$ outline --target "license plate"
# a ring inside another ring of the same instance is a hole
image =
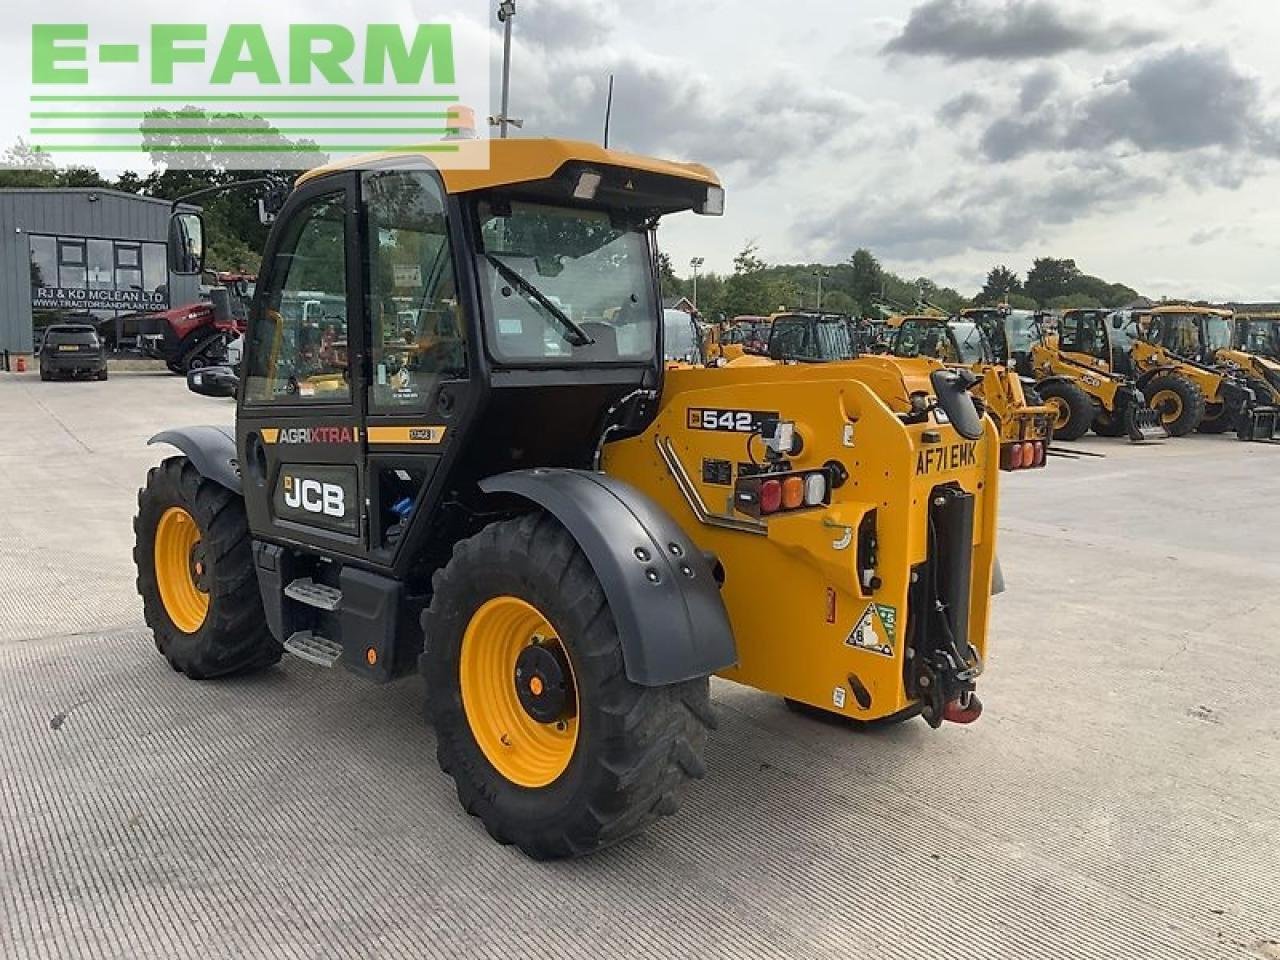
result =
[[[74,345],[59,345],[58,350],[64,352],[77,352],[79,348]]]

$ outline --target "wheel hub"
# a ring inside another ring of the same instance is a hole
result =
[[[563,717],[572,698],[567,664],[563,660],[563,653],[559,647],[548,647],[536,643],[525,648],[517,659],[514,678],[518,699],[525,712],[536,722],[546,724],[554,723]]]

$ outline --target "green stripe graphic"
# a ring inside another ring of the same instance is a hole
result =
[[[369,96],[269,95],[247,96],[108,96],[86,95],[38,95],[31,98],[34,103],[60,102],[65,103],[229,103],[267,102],[368,103],[396,102],[401,103],[453,103],[458,101],[455,96],[389,95]]]

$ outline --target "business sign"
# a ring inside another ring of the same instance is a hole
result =
[[[52,287],[32,287],[32,307],[38,310],[89,310],[147,312],[165,311],[170,307],[168,297],[166,293],[135,290],[120,290]]]
[[[483,0],[423,0],[410,4],[394,0],[316,6],[315,0],[278,0],[272,4],[235,0],[187,10],[195,19],[184,23],[171,4],[133,2],[124,7],[85,0],[46,0],[6,7],[6,35],[23,38],[28,70],[20,63],[0,77],[0,139],[30,148],[9,163],[27,166],[32,155],[62,165],[127,166],[143,164],[196,169],[305,169],[346,156],[411,148],[451,166],[487,167],[488,149],[472,135],[474,111],[488,106],[490,46],[497,34],[493,3]]]

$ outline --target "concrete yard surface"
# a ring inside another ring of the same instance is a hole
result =
[[[290,659],[259,677],[198,685],[172,672],[153,647],[134,588],[131,518],[147,468],[167,454],[145,441],[166,426],[231,422],[233,404],[190,396],[180,377],[120,371],[107,383],[41,383],[31,374],[0,379],[0,958],[532,957],[1071,958],[1280,958],[1280,548],[1279,447],[1201,435],[1148,448],[1093,438],[1042,472],[1010,476],[1003,485],[1000,556],[1010,592],[997,599],[981,721],[933,733],[922,721],[868,733],[791,714],[773,697],[717,681],[712,693],[722,723],[709,742],[709,777],[692,788],[681,812],[635,840],[585,860],[541,865],[497,844],[458,805],[450,782],[437,768],[419,680],[382,688]]]

